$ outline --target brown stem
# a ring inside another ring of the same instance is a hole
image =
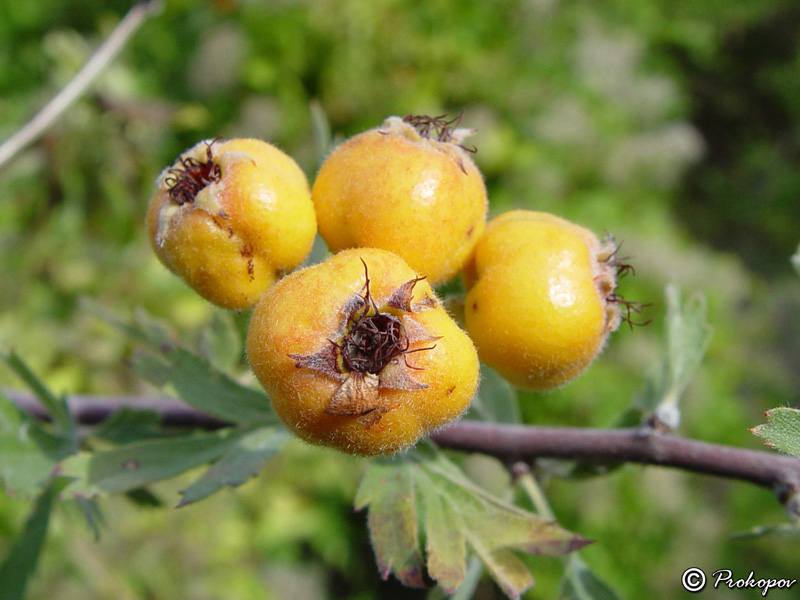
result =
[[[429,437],[441,447],[486,453],[511,462],[541,458],[582,459],[639,463],[672,467],[694,472],[742,480],[772,489],[791,513],[795,513],[800,493],[800,459],[772,452],[749,450],[680,438],[658,432],[650,428],[600,429],[509,425],[461,420],[437,431]],[[100,423],[119,409],[152,410],[160,414],[163,425],[199,427],[210,429],[225,427],[227,423],[190,407],[172,397],[104,396],[74,395],[67,400],[71,411],[78,423],[89,425]],[[48,415],[30,393],[4,390],[5,394],[22,410],[36,418],[49,419]]]
[[[174,398],[166,396],[161,397],[147,396],[111,396],[74,394],[68,397],[68,403],[71,414],[78,423],[85,425],[95,425],[104,421],[121,408],[136,410],[149,410],[160,414],[162,425],[178,427],[198,427],[211,430],[225,427],[231,424],[189,406]],[[2,393],[27,414],[42,420],[50,420],[50,416],[31,393],[7,389],[3,389]]]
[[[511,461],[544,458],[585,459],[639,463],[673,467],[695,472],[742,480],[772,488],[790,483],[800,484],[800,459],[772,452],[749,450],[681,438],[661,433],[649,428],[603,429],[503,425],[466,421],[461,422],[438,431],[431,436],[436,443],[444,447],[487,453]]]

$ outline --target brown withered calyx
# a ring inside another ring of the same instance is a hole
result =
[[[369,272],[364,260],[365,282],[362,292],[354,294],[345,304],[342,311],[344,318],[335,339],[328,339],[329,345],[311,355],[289,354],[299,368],[308,368],[342,382],[334,394],[325,410],[327,414],[339,416],[359,416],[366,428],[376,424],[389,407],[380,398],[380,389],[401,390],[422,389],[428,387],[413,378],[410,371],[419,369],[409,364],[407,357],[411,353],[434,349],[433,346],[411,349],[412,344],[439,339],[407,316],[435,305],[435,300],[429,297],[412,306],[413,288],[420,278],[410,280],[394,290],[382,308],[378,307],[370,292]]]
[[[213,159],[212,148],[213,144],[222,138],[218,138],[206,143],[206,160],[202,161],[191,157],[180,157],[180,166],[168,169],[169,174],[165,180],[171,200],[180,205],[193,202],[198,193],[207,186],[221,179],[221,170],[219,164]]]

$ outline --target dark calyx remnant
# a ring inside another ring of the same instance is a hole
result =
[[[422,348],[409,351],[410,341],[400,318],[389,313],[380,311],[370,292],[370,281],[367,265],[363,261],[365,272],[364,294],[355,296],[346,334],[338,346],[346,371],[368,374],[379,374],[395,357],[430,348]],[[415,279],[408,282],[398,290],[398,298],[393,301],[401,305],[406,305],[410,311],[411,294],[414,286],[419,279]]]
[[[210,142],[206,142],[206,160],[202,161],[191,157],[181,157],[179,167],[173,167],[168,170],[169,175],[165,179],[171,200],[180,205],[193,202],[199,192],[209,185],[221,179],[221,170],[219,164],[214,161],[212,153],[212,146],[220,138],[216,138]]]
[[[409,342],[400,319],[390,314],[380,313],[374,315],[361,318],[346,335],[341,345],[341,352],[345,367],[350,371],[365,373],[378,374],[396,357],[408,352]]]
[[[368,428],[380,421],[381,417],[390,407],[379,396],[380,389],[401,390],[416,390],[428,387],[410,376],[408,369],[421,370],[407,363],[407,354],[430,350],[436,346],[409,349],[411,345],[420,341],[434,341],[438,339],[418,324],[407,330],[401,317],[389,312],[381,312],[370,292],[370,280],[366,263],[364,263],[365,281],[363,292],[354,294],[343,307],[344,318],[339,341],[330,340],[328,345],[311,355],[289,354],[298,368],[309,368],[341,382],[324,412],[331,415],[363,417],[362,423]],[[385,304],[402,313],[414,313],[431,305],[423,300],[418,307],[412,307],[412,295],[415,284],[422,278],[414,278],[397,287]]]
[[[632,315],[641,313],[646,308],[652,306],[648,303],[644,303],[627,300],[613,289],[606,297],[606,302],[615,303],[622,307],[621,311],[620,318],[627,323],[629,327],[638,326],[645,326],[652,322],[652,318],[645,321],[634,321]],[[606,233],[606,243],[610,245],[613,249],[609,255],[603,262],[616,270],[615,276],[617,281],[622,278],[630,274],[635,276],[635,268],[629,263],[630,257],[620,257],[619,253],[622,243],[618,244],[610,234]]]
[[[427,139],[432,139],[432,135],[437,141],[454,143],[464,150],[473,153],[478,150],[474,147],[465,147],[460,142],[460,137],[453,134],[460,124],[463,115],[463,111],[448,121],[447,115],[441,115],[434,117],[422,115],[407,115],[403,117],[403,121],[413,126],[419,134],[421,136]]]

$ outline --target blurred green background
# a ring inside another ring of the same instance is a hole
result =
[[[681,435],[756,449],[762,444],[748,432],[771,406],[796,405],[800,380],[800,282],[788,262],[800,238],[800,4],[789,0],[620,0],[601,2],[557,0],[272,0],[173,0],[145,24],[96,85],[39,140],[0,171],[0,343],[15,348],[57,393],[153,393],[124,364],[131,345],[79,307],[85,297],[124,315],[138,306],[173,323],[190,345],[200,340],[216,312],[164,269],[151,253],[141,222],[155,176],[181,152],[202,138],[244,136],[264,137],[290,153],[312,179],[322,157],[312,115],[325,116],[336,141],[378,124],[388,115],[457,113],[464,109],[464,126],[477,127],[475,160],[485,175],[493,215],[513,207],[550,211],[617,238],[637,270],[620,287],[626,298],[651,303],[649,327],[619,330],[593,368],[573,384],[545,395],[523,394],[523,413],[528,423],[608,426],[627,408],[660,354],[666,283],[706,294],[715,333],[706,362],[687,393]],[[108,524],[99,543],[69,505],[57,516],[30,598],[199,600],[424,598],[426,594],[379,581],[361,513],[350,506],[364,462],[297,443],[246,486],[177,511],[140,508],[118,498],[103,503]],[[604,478],[547,481],[551,502],[563,525],[595,541],[581,556],[625,598],[672,598],[681,594],[680,575],[689,566],[776,578],[796,576],[800,555],[796,538],[729,539],[734,532],[783,521],[782,511],[769,492],[752,486],[662,469],[627,466]],[[0,0],[0,141],[8,137],[70,80],[131,5],[118,0]],[[538,584],[525,598],[555,598],[563,563],[554,559],[528,560]],[[23,522],[28,505],[0,494],[0,557]],[[155,490],[166,504],[175,505],[182,482],[173,480]],[[486,581],[475,598],[501,598],[499,591]],[[0,365],[0,386],[22,386]],[[718,597],[751,598],[754,592],[725,591]]]

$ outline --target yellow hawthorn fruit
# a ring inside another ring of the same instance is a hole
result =
[[[253,306],[261,294],[285,272],[298,266],[310,251],[316,232],[316,219],[306,176],[291,158],[270,144],[256,139],[234,139],[227,141],[210,140],[201,142],[180,156],[177,162],[159,175],[146,217],[146,224],[151,244],[162,263],[182,278],[199,294],[213,303],[229,309],[245,309]]]
[[[479,374],[478,356],[471,341],[446,312],[428,283],[397,256],[384,250],[360,248],[340,252],[324,262],[295,272],[281,280],[263,295],[254,309],[247,337],[247,354],[252,369],[266,390],[278,415],[291,430],[307,441],[359,455],[387,454],[406,448],[429,431],[463,414],[476,390]]]
[[[490,221],[464,274],[468,292],[465,302],[465,323],[483,361],[515,385],[524,389],[543,390],[559,386],[581,373],[601,351],[608,335],[620,324],[619,297],[614,293],[617,274],[631,268],[618,262],[613,239],[602,242],[589,230],[551,214],[515,209]]]
[[[446,121],[439,118],[409,116],[404,118],[390,117],[379,127],[357,135],[337,147],[324,162],[311,189],[321,235],[333,253],[351,247],[375,247],[395,252],[434,286],[453,277],[462,269],[485,226],[487,198],[482,176],[461,143],[471,130],[455,128],[456,120]]]

